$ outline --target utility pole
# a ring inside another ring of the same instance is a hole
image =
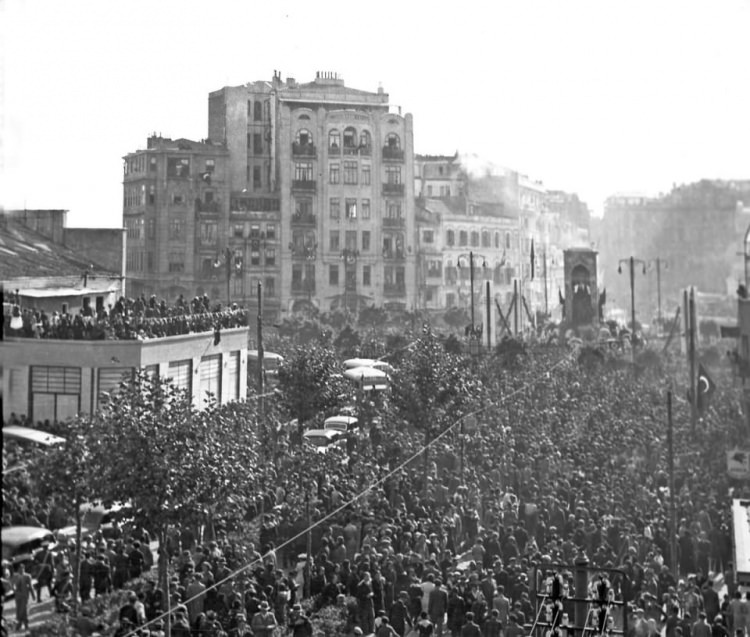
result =
[[[646,273],[646,262],[640,259],[635,258],[632,256],[627,259],[621,259],[618,264],[618,273],[622,274],[622,265],[626,263],[629,267],[631,305],[631,348],[634,359],[635,345],[636,323],[635,294],[635,265],[638,264],[642,265],[644,276]]]
[[[543,265],[544,287],[544,299],[545,315],[549,315],[548,304],[548,278],[546,252],[546,246],[543,252]]]
[[[471,306],[470,312],[471,316],[471,337],[473,338],[475,330],[474,295],[474,273],[473,252],[469,252],[470,268],[470,284]]]
[[[492,351],[491,350],[491,333],[493,328],[492,324],[491,301],[490,297],[491,293],[491,285],[489,279],[486,282],[486,291],[485,296],[487,332],[487,344],[488,352]]]
[[[264,357],[262,321],[262,282],[258,280],[257,289],[257,301],[258,305],[257,324],[257,339],[258,361],[257,383],[258,395],[258,414],[259,422],[263,438],[263,447],[267,449],[267,436],[266,425],[264,415]],[[272,451],[275,464],[275,444]]]
[[[670,525],[669,523],[670,537],[669,547],[670,555],[670,562],[673,574],[677,576],[679,571],[677,557],[677,524],[675,500],[674,454],[673,438],[672,397],[672,390],[667,391],[667,419],[668,467],[670,498],[669,503]]]
[[[518,296],[518,280],[514,278],[513,307],[514,305],[514,335],[517,336],[519,328],[519,311],[517,298]]]
[[[461,485],[465,484],[464,480],[465,476],[465,445],[464,426],[464,422],[465,418],[461,418],[460,425],[460,462],[461,472],[460,476],[461,480]]]
[[[697,424],[697,402],[696,379],[695,369],[696,357],[696,315],[694,293],[694,288],[690,288],[688,305],[689,311],[689,334],[688,347],[690,375],[691,417],[691,426],[692,434],[695,435]]]
[[[227,294],[227,304],[228,308],[231,307],[231,296],[230,285],[232,265],[232,254],[231,249],[227,246],[225,249],[226,278]]]

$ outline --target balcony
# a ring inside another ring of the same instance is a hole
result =
[[[345,283],[345,291],[348,292],[356,292],[357,289],[357,285],[356,280],[352,281],[347,280]]]
[[[383,228],[401,228],[405,227],[405,219],[402,217],[384,217],[382,221],[383,221]]]
[[[316,157],[316,149],[314,144],[306,143],[308,144],[301,144],[294,142],[296,143],[292,143],[292,155],[295,157]]]
[[[317,245],[307,246],[297,246],[293,245],[290,245],[291,255],[293,259],[300,259],[313,260],[316,258],[317,250]]]
[[[393,161],[404,161],[404,152],[402,149],[389,146],[385,146],[383,149],[383,159]]]
[[[383,183],[383,195],[390,196],[403,196],[405,191],[403,183]]]
[[[357,156],[358,154],[358,147],[356,146],[348,146],[344,145],[343,152],[344,156]]]
[[[328,153],[329,157],[334,156],[340,156],[341,154],[341,148],[337,145],[332,145],[328,147]]]
[[[316,182],[312,180],[292,180],[292,189],[294,190],[306,192],[316,192]]]
[[[292,215],[291,224],[293,227],[300,226],[315,226],[317,220],[316,215],[308,213],[300,214],[296,213]]]
[[[370,146],[360,146],[359,149],[359,154],[362,156],[371,156],[372,154],[372,147]]]
[[[200,199],[196,198],[195,203],[195,213],[219,213],[220,209],[219,202],[215,201],[205,202]]]
[[[310,296],[315,294],[315,281],[304,280],[292,281],[291,290],[293,294],[301,295]]]
[[[405,296],[405,283],[384,282],[384,294],[388,296]]]
[[[427,279],[438,279],[442,280],[442,273],[440,269],[436,269],[428,269],[426,275]]]
[[[383,258],[386,260],[401,261],[405,260],[405,252],[401,247],[396,249],[384,249],[383,254]]]

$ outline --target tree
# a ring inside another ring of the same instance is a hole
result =
[[[91,449],[91,438],[90,419],[86,416],[80,415],[68,421],[64,435],[64,442],[49,448],[46,452],[35,456],[31,473],[36,477],[35,484],[38,496],[42,499],[49,499],[74,517],[75,523],[75,561],[73,565],[73,615],[77,612],[81,558],[82,532],[82,506],[96,498],[99,482],[91,478],[96,475]]]
[[[344,403],[351,389],[341,374],[341,366],[333,350],[315,344],[302,347],[298,346],[294,348],[279,369],[279,389],[281,402],[288,408],[290,417],[298,419],[298,435],[301,439],[304,423],[317,415]]]
[[[479,384],[466,359],[447,353],[430,329],[425,327],[422,335],[401,359],[392,379],[391,403],[396,414],[417,430],[423,433],[425,449],[424,457],[425,487],[429,460],[429,444],[437,435],[455,422],[475,405],[480,393]]]
[[[382,329],[388,319],[388,313],[385,309],[372,305],[362,309],[359,313],[358,320],[358,324],[362,327],[376,329]]]
[[[463,329],[466,325],[470,323],[470,317],[464,308],[452,307],[447,310],[443,316],[443,322],[450,327],[456,329],[460,328]]]

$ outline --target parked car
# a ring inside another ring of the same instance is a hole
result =
[[[82,523],[82,538],[100,531],[105,539],[112,538],[115,531],[114,523],[116,522],[121,525],[132,520],[133,514],[131,505],[115,504],[107,508],[100,504],[88,503],[81,505]],[[74,524],[57,530],[55,534],[59,541],[68,541],[76,537],[76,528]]]
[[[305,443],[315,448],[318,453],[326,453],[332,445],[336,445],[340,447],[344,446],[345,441],[340,431],[329,429],[309,429],[303,433],[303,439]]]
[[[53,532],[43,527],[23,526],[2,527],[1,533],[2,539],[2,559],[10,563],[14,567],[21,563],[28,565],[33,564],[35,556],[45,547],[52,551],[57,544]]]
[[[325,419],[323,428],[337,431],[345,433],[354,429],[358,426],[358,419],[348,415],[337,415]]]

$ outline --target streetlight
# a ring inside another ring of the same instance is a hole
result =
[[[661,330],[662,323],[661,302],[661,269],[668,270],[669,268],[669,262],[658,257],[649,261],[649,269],[655,269],[657,278],[657,321],[658,329]]]
[[[631,256],[627,259],[621,259],[618,264],[618,273],[622,275],[622,265],[624,263],[629,265],[630,286],[631,298],[631,329],[632,331],[631,344],[634,350],[635,346],[636,319],[635,302],[635,267],[636,263],[642,266],[642,273],[646,275],[646,262],[640,259],[635,258]]]
[[[344,263],[344,307],[347,314],[349,310],[348,301],[348,293],[349,285],[347,265],[355,264],[354,277],[354,288],[356,291],[356,263],[360,253],[357,249],[347,248],[342,249],[340,258]]]

